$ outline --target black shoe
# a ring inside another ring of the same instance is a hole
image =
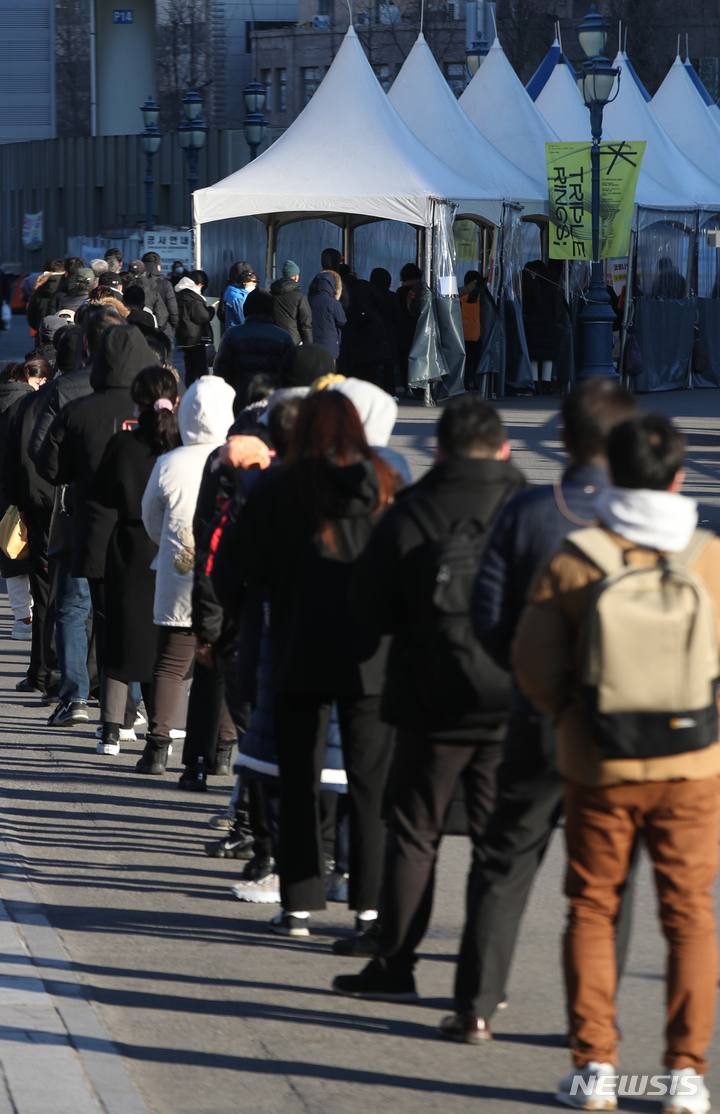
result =
[[[198,758],[197,761],[187,766],[185,770],[178,780],[178,788],[188,791],[195,792],[206,792],[208,787],[207,782],[207,773],[203,758]]]
[[[231,740],[229,747],[226,741],[224,746],[218,745],[216,756],[215,763],[210,772],[213,776],[230,776],[232,773],[232,755],[235,740]]]
[[[51,714],[47,722],[47,726],[57,726],[74,725],[89,722],[87,703],[80,701],[61,701]]]
[[[281,911],[267,924],[270,931],[278,935],[294,937],[306,937],[310,935],[309,928],[309,917],[297,917],[292,913]]]
[[[375,921],[371,929],[351,937],[345,937],[335,940],[332,945],[333,952],[337,955],[348,957],[377,957],[380,951],[379,930]]]
[[[399,970],[395,969],[388,970],[387,961],[375,958],[356,976],[338,976],[333,980],[332,989],[339,995],[382,1001],[409,1002],[419,1000],[412,969]]]
[[[60,704],[60,698],[58,693],[43,691],[41,696],[40,703],[43,706],[51,707]]]
[[[149,775],[161,775],[165,773],[170,739],[147,734],[145,746],[141,757],[136,764],[136,772]]]
[[[42,693],[43,689],[41,685],[36,682],[33,682],[26,677],[16,683],[15,690],[22,693],[32,693],[37,692]]]
[[[251,860],[247,862],[239,878],[244,881],[254,881],[276,872],[276,863],[273,857],[261,857],[256,855]]]
[[[208,856],[219,858],[229,858],[253,860],[254,856],[254,838],[245,831],[237,832],[233,830],[222,839],[206,843],[205,851]]]

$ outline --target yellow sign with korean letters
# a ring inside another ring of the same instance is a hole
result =
[[[591,147],[589,143],[568,143],[546,143],[546,152],[550,225],[549,252],[550,258],[592,260],[592,230]],[[621,141],[600,143],[600,259],[628,255],[637,180],[646,142]]]

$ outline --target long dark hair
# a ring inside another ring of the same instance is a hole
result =
[[[177,382],[174,375],[169,369],[154,365],[140,371],[132,383],[131,391],[132,399],[140,409],[138,420],[139,429],[146,439],[156,446],[161,454],[177,447],[181,444],[175,407],[178,399]],[[173,410],[166,407],[155,409],[155,403],[162,398],[172,403]]]

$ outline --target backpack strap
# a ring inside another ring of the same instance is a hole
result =
[[[710,543],[716,536],[712,531],[697,529],[693,532],[690,542],[682,552],[667,555],[667,560],[669,564],[682,567],[687,568],[694,564]]]
[[[624,566],[623,550],[610,537],[606,531],[599,527],[591,527],[586,529],[575,531],[566,536],[565,541],[580,552],[584,556],[588,558],[607,576],[620,571]]]

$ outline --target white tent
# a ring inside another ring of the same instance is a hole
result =
[[[709,111],[698,90],[687,67],[683,63],[678,55],[661,85],[648,106],[665,131],[685,155],[704,170],[716,183],[720,183],[720,125]]]
[[[574,142],[590,141],[590,115],[568,66],[560,60],[534,103],[561,141]],[[643,162],[636,192],[636,203],[642,207],[670,209],[683,207],[684,202],[671,193],[665,186],[651,178],[645,171]],[[636,139],[636,136],[608,136],[604,130],[603,139]]]
[[[644,99],[635,81],[624,79],[621,73],[618,96],[605,107],[604,123],[612,139],[645,140],[646,146],[643,162],[645,172],[669,189],[675,196],[677,204],[683,203],[688,207],[720,207],[720,187],[679,149],[661,125]],[[622,69],[624,62],[624,54],[618,53],[613,64]]]
[[[545,142],[555,142],[558,138],[539,111],[515,73],[496,37],[490,51],[458,102],[478,130],[514,164],[538,182],[546,182]]]
[[[468,180],[481,184],[483,188],[498,198],[512,200],[524,205],[524,215],[548,215],[547,184],[533,180],[512,163],[479,132],[459,106],[421,32],[388,93],[389,100],[412,132],[437,156]]]
[[[328,72],[305,109],[282,136],[257,159],[225,179],[193,194],[195,225],[241,216],[256,216],[269,220],[272,215],[326,217],[332,214],[348,214],[365,218],[393,220],[426,227],[432,226],[436,201],[453,201],[464,214],[480,216],[497,225],[502,217],[502,202],[496,193],[469,181],[441,161],[416,138],[392,106],[379,83],[351,25]]]
[[[686,57],[684,65],[703,102],[707,107],[714,121],[720,125],[720,109],[716,103],[712,98],[703,84],[697,72],[692,65],[688,57]]]

